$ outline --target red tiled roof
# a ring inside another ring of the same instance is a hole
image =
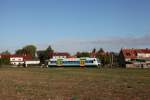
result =
[[[136,52],[139,53],[150,53],[150,49],[146,48],[148,49],[137,49]]]
[[[122,49],[123,54],[125,58],[129,58],[133,59],[137,58],[137,54],[140,53],[146,53],[144,54],[149,53],[150,53],[150,49]]]
[[[30,55],[13,55],[7,54],[3,54],[2,53],[1,58],[5,58],[18,57],[23,57],[23,59],[29,59],[27,60],[32,59],[32,56]]]
[[[9,54],[1,54],[1,56],[0,54],[1,58],[10,58],[11,55]]]
[[[129,58],[133,59],[136,58],[137,53],[136,53],[135,49],[122,49],[123,54],[125,58]]]

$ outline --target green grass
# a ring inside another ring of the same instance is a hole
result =
[[[108,69],[86,68],[0,68],[0,99],[5,100],[149,100],[150,98],[150,69]]]

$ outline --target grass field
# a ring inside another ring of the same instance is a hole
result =
[[[107,69],[87,68],[82,68],[84,69],[78,68],[0,68],[0,100],[150,100],[150,69]]]

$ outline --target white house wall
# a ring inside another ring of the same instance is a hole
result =
[[[40,64],[40,61],[25,61],[25,64]]]
[[[12,65],[17,65],[25,63],[23,62],[12,62],[14,61],[10,62]]]
[[[11,56],[10,61],[23,61],[23,57],[12,57]]]
[[[150,53],[139,53],[138,52],[137,57],[141,58],[139,57],[146,58],[150,57]]]

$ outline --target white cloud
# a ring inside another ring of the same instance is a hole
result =
[[[150,48],[150,36],[149,34],[145,34],[147,35],[132,37],[128,36],[124,37],[118,37],[104,38],[91,39],[89,40],[85,38],[86,39],[80,39],[82,38],[78,39],[74,38],[75,39],[69,39],[58,41],[57,41],[50,43],[46,43],[36,44],[36,45],[39,50],[44,49],[46,49],[50,44],[55,51],[64,51],[69,52],[73,54],[77,52],[78,51],[90,51],[94,48],[98,49],[100,48],[104,48],[106,50],[110,51],[114,51],[118,52],[121,48]],[[12,47],[5,47],[0,49],[0,51],[9,50],[15,52],[15,50],[19,49],[19,48],[11,46]]]
[[[74,52],[81,51],[89,51],[93,49],[93,48],[97,48],[98,49],[102,47],[103,48],[106,50],[113,51],[118,51],[122,48],[126,47],[127,48],[149,48],[150,46],[150,36],[148,33],[147,35],[132,37],[129,36],[125,37],[118,37],[106,38],[102,38],[90,40],[82,40],[76,39],[60,41],[53,44],[54,48],[59,51],[66,51],[76,53]]]
[[[135,46],[146,45],[150,45],[150,35],[146,34],[148,35],[146,35],[139,37],[128,37],[130,36],[124,37],[117,37],[105,39],[101,39],[97,40],[89,41],[89,43],[94,44],[94,43],[99,44],[107,44],[118,45],[122,45],[131,46],[129,45],[133,46],[137,45]]]

